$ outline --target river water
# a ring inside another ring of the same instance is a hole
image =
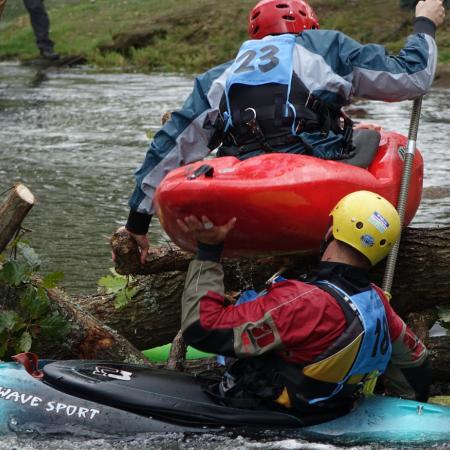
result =
[[[179,76],[120,73],[97,73],[87,68],[57,70],[0,62],[0,193],[16,182],[24,182],[39,200],[26,219],[25,227],[32,229],[31,243],[43,259],[42,272],[62,270],[65,275],[62,285],[71,293],[88,293],[96,290],[96,281],[112,267],[108,238],[115,229],[124,223],[128,214],[127,201],[134,185],[133,173],[142,161],[149,142],[148,133],[159,129],[162,112],[178,108],[191,89],[193,79]],[[447,174],[450,163],[450,89],[436,88],[424,100],[418,142],[425,160],[425,189],[422,203],[412,225],[421,226],[450,225],[450,179]],[[81,441],[73,440],[31,441],[14,437],[0,440],[0,448],[44,449],[139,448],[183,449],[200,448],[217,449],[246,448],[328,449],[332,446],[307,443],[297,440],[270,440],[241,438],[214,438],[158,437],[152,436],[130,441],[113,442],[102,440]],[[386,128],[407,134],[411,107],[411,102],[392,104],[365,101],[358,103],[357,108],[369,111],[364,120],[377,122]],[[152,243],[162,243],[166,238],[157,225],[153,223],[151,233]]]
[[[95,291],[97,281],[112,266],[107,239],[116,228],[124,223],[128,214],[127,201],[134,186],[133,173],[143,159],[149,140],[146,133],[159,129],[162,112],[176,109],[191,90],[192,79],[178,76],[113,73],[103,74],[81,69],[40,71],[38,67],[2,63],[0,67],[0,193],[17,181],[25,183],[37,197],[38,202],[26,220],[25,226],[32,229],[31,242],[43,259],[43,272],[62,270],[65,274],[62,284],[70,293]],[[450,89],[435,89],[424,101],[418,141],[425,159],[425,192],[422,204],[413,225],[424,226],[450,223],[450,179],[446,173],[450,163],[449,139],[450,135]],[[411,103],[388,104],[377,102],[361,102],[357,107],[371,112],[366,119],[406,134],[408,130]],[[157,225],[152,224],[151,239],[153,243],[162,242],[165,238]]]

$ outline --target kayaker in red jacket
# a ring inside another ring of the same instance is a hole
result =
[[[367,191],[358,191],[343,198],[330,213],[333,223],[327,236],[325,249],[317,270],[303,279],[283,279],[273,283],[252,301],[238,305],[228,304],[224,297],[223,273],[220,257],[226,237],[235,224],[235,218],[222,226],[215,226],[206,218],[187,217],[178,223],[185,233],[193,234],[198,242],[198,254],[189,267],[182,302],[182,327],[184,338],[189,345],[204,351],[216,353],[232,358],[224,378],[214,391],[220,401],[235,406],[250,407],[281,405],[306,414],[308,423],[348,411],[360,394],[362,384],[368,377],[386,372],[386,392],[422,401],[427,401],[431,377],[431,370],[425,346],[394,311],[383,291],[369,281],[367,271],[386,256],[399,235],[400,221],[395,208],[381,196]]]
[[[428,92],[434,78],[437,56],[435,37],[436,29],[444,20],[445,13],[441,0],[418,1],[412,33],[398,55],[390,55],[383,46],[374,44],[362,45],[340,31],[319,29],[319,22],[312,8],[304,0],[261,0],[249,14],[249,40],[243,43],[235,59],[213,68],[196,78],[193,91],[181,109],[172,113],[171,118],[155,136],[149,148],[142,166],[136,172],[136,187],[129,201],[130,210],[126,228],[139,245],[143,264],[149,249],[147,233],[155,207],[153,200],[155,190],[169,171],[179,166],[203,159],[215,148],[220,146],[218,155],[234,155],[242,159],[269,152],[302,153],[326,159],[348,159],[353,149],[351,121],[343,118],[341,108],[350,103],[353,96],[392,102],[415,98]]]

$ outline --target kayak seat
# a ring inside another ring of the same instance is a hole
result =
[[[341,161],[345,163],[367,169],[372,162],[376,154],[379,147],[381,137],[380,133],[374,130],[366,129],[359,130],[354,130],[352,143],[355,148],[355,153],[353,157]]]
[[[305,425],[300,418],[284,412],[265,410],[250,410],[233,408],[216,404],[202,388],[198,380],[192,375],[169,370],[155,369],[142,366],[113,362],[69,360],[49,363],[43,368],[44,374],[43,382],[62,392],[110,406],[160,420],[195,426],[211,426],[256,427],[267,426],[267,428],[292,427],[300,427]]]

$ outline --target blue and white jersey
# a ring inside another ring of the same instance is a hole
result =
[[[437,49],[434,37],[435,28],[428,19],[420,18],[415,21],[414,34],[410,35],[403,49],[395,56],[389,55],[383,46],[374,44],[363,45],[340,32],[328,30],[308,30],[296,36],[292,56],[292,69],[310,92],[336,109],[350,103],[353,96],[392,102],[407,100],[425,94],[430,89],[435,73],[437,58]],[[204,158],[210,151],[208,144],[214,131],[211,127],[204,127],[205,123],[214,123],[219,113],[219,107],[234,60],[209,70],[196,78],[193,91],[179,111],[173,113],[171,118],[155,136],[147,152],[144,163],[136,172],[136,187],[128,203],[132,211],[149,215],[154,213],[153,196],[157,187],[168,172],[175,168]],[[268,36],[262,40],[268,44],[280,37]],[[327,145],[327,140],[322,138],[322,145]]]

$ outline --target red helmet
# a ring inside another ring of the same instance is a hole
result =
[[[312,29],[319,28],[319,22],[313,10],[305,1],[299,0],[262,0],[252,10],[249,17],[249,27],[248,29],[250,38],[255,39],[261,39],[266,36],[272,34],[299,33],[307,29]]]

